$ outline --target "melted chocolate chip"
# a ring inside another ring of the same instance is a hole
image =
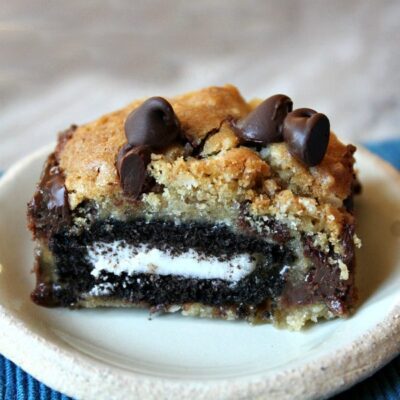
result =
[[[117,167],[122,188],[125,194],[135,199],[138,199],[143,190],[146,179],[146,169],[147,165],[150,161],[150,156],[151,152],[149,146],[141,146],[133,147],[128,144],[122,147],[118,155],[117,163]]]
[[[46,164],[39,184],[33,198],[28,205],[29,226],[36,237],[48,235],[57,230],[62,225],[68,225],[71,219],[68,198],[68,193],[65,184],[65,178],[59,167],[55,155],[51,154],[48,159]]]
[[[68,194],[66,189],[64,185],[64,178],[60,174],[56,174],[50,177],[46,184],[45,188],[47,189],[48,193],[48,197],[47,206],[49,210],[56,209],[63,209],[68,202]]]
[[[160,148],[166,146],[175,140],[178,136],[180,132],[180,123],[170,103],[162,97],[152,97],[147,100],[138,108],[131,113],[127,118],[125,124],[125,133],[129,144],[133,146],[141,146],[145,145]]]
[[[329,262],[329,258],[336,259],[337,257],[331,248],[328,253],[324,252],[318,247],[314,245],[312,239],[308,237],[304,237],[304,255],[312,262],[312,266],[308,272],[304,280],[295,283],[288,280],[281,298],[282,306],[289,307],[295,305],[307,305],[319,302],[324,302],[335,315],[345,315],[349,312],[357,297],[353,284],[354,282],[354,274],[355,260],[353,236],[354,234],[354,224],[346,224],[343,228],[342,238],[343,254],[340,258],[343,263],[347,265],[351,276],[346,280],[340,279],[340,269],[336,262],[333,264]]]
[[[324,114],[318,113],[314,110],[307,108],[302,108],[293,111],[287,115],[284,122],[283,135],[291,154],[296,158],[308,166],[313,166],[317,165],[323,160],[328,146],[330,133],[330,125],[329,120]]]
[[[245,118],[237,123],[236,127],[236,131],[239,137],[246,141],[265,145],[269,143],[282,141],[283,122],[287,114],[292,111],[293,104],[291,99],[287,95],[278,94],[268,98],[259,105]]]

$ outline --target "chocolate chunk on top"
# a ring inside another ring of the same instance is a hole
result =
[[[292,101],[287,95],[277,94],[266,99],[260,104],[245,118],[236,124],[236,130],[238,135],[245,141],[257,143],[265,145],[274,142],[278,142],[283,140],[282,134],[283,122],[287,114],[292,111],[293,105]]]
[[[135,199],[139,198],[140,194],[142,193],[146,178],[146,168],[150,160],[151,149],[158,149],[166,146],[173,142],[180,134],[180,123],[170,103],[162,97],[151,97],[129,115],[125,122],[124,128],[128,143],[121,148],[118,154],[117,161],[117,167],[121,185],[125,194]]]
[[[125,133],[129,144],[135,146],[147,145],[156,148],[160,148],[166,146],[175,140],[178,136],[180,132],[180,123],[170,103],[162,97],[152,97],[148,99],[139,107],[130,114],[128,116],[125,122]]]
[[[308,166],[314,166],[319,164],[323,159],[327,150],[330,134],[330,123],[328,118],[322,113],[318,113],[314,110],[307,108],[300,108],[288,114],[284,122],[283,134],[290,153],[296,158]]]
[[[146,178],[146,168],[150,160],[150,156],[151,152],[149,146],[141,146],[133,147],[128,144],[122,147],[118,155],[117,163],[117,167],[121,185],[125,194],[135,199],[139,198],[143,188]]]

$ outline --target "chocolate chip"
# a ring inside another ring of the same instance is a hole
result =
[[[121,148],[117,160],[117,168],[122,188],[125,194],[135,199],[139,197],[142,191],[146,178],[146,168],[150,160],[150,156],[151,152],[149,146],[141,146],[133,147],[128,144]]]
[[[277,94],[266,99],[259,105],[245,118],[237,123],[235,131],[244,140],[250,142],[259,143],[265,145],[269,143],[283,141],[282,128],[283,122],[287,114],[292,111],[293,105],[292,101],[287,95]]]
[[[156,148],[160,148],[169,144],[178,137],[180,130],[180,123],[170,103],[162,97],[152,97],[147,100],[138,108],[131,113],[127,118],[125,124],[125,133],[129,144],[135,146],[147,145]]]
[[[288,114],[284,122],[283,135],[291,154],[296,158],[309,166],[314,166],[319,164],[323,159],[325,155],[329,141],[330,133],[330,124],[329,120],[324,114],[318,113],[314,110],[306,108],[300,108]]]

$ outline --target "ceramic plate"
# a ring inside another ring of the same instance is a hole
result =
[[[244,322],[232,322],[186,318],[176,315],[161,316],[150,319],[146,310],[88,310],[46,309],[31,304],[29,294],[34,286],[34,276],[30,273],[33,262],[33,245],[26,227],[26,204],[32,194],[44,160],[52,146],[25,158],[8,171],[0,182],[0,262],[2,266],[0,277],[0,352],[47,385],[71,396],[81,399],[171,399],[318,398],[340,391],[373,372],[396,355],[400,349],[400,179],[397,172],[381,160],[362,149],[358,152],[358,166],[364,189],[363,195],[356,202],[359,220],[358,233],[364,243],[358,255],[358,282],[361,300],[356,314],[347,320],[334,320],[316,325],[303,332],[288,332],[266,325],[252,326]]]

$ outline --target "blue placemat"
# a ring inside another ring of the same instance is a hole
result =
[[[39,382],[7,359],[0,355],[0,400],[69,400],[70,398],[51,389]],[[335,400],[352,399],[364,399],[393,400],[400,399],[400,356],[399,356],[371,377],[360,383],[348,390],[334,397]],[[396,168],[400,169],[400,139],[394,139],[385,141],[367,143],[366,147],[395,166]]]

